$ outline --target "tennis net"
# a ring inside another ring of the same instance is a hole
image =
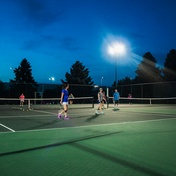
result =
[[[151,105],[156,104],[154,105],[161,104],[176,104],[176,97],[159,98],[132,98],[120,97],[119,103],[122,104],[144,104],[144,105],[146,104]],[[114,102],[113,101],[113,97],[109,97],[109,100],[107,104],[108,107],[112,107]]]
[[[41,109],[59,109],[57,108],[61,107],[60,102],[60,98],[26,98],[24,101],[23,106],[20,106],[20,100],[16,98],[0,98],[0,110],[20,109],[26,110]],[[77,97],[75,98],[69,98],[69,108],[93,108],[94,106],[94,98],[92,97]]]

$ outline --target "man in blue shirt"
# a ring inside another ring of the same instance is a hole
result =
[[[120,95],[117,89],[115,89],[115,91],[113,95],[114,109],[117,109],[119,103]]]

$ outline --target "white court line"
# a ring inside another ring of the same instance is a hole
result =
[[[96,125],[84,126],[68,127],[59,128],[43,129],[29,130],[19,131],[15,131],[18,132],[26,132],[39,131],[43,131],[56,130],[61,129],[76,128],[84,128],[91,127],[102,126],[117,125],[123,124],[138,123],[143,123],[147,122],[156,121],[168,120],[173,119],[175,120],[176,118],[169,118],[167,119],[158,119],[150,120],[138,121],[124,122],[114,123],[102,124]],[[52,113],[48,111],[33,110],[33,111],[47,114],[57,115],[57,113]],[[171,117],[174,115],[172,114],[161,114],[154,113],[155,115],[166,116]],[[46,115],[27,115],[25,116],[21,116],[24,117],[29,117],[44,116],[48,116]],[[0,125],[3,126],[11,131],[15,132],[13,129],[11,129],[1,124]],[[5,116],[8,117],[20,117],[18,116]],[[151,113],[147,113],[144,115],[151,115]],[[7,132],[0,132],[1,133],[9,133]],[[137,114],[141,112],[135,112],[133,113],[137,113]],[[0,117],[1,119],[3,116]]]
[[[54,113],[47,111],[35,110],[31,110],[33,111],[42,113],[49,114],[57,116],[58,114],[59,113]],[[78,113],[71,113],[71,115],[78,115]],[[58,109],[58,111],[59,111],[59,110]],[[92,113],[91,112],[91,114],[92,114]],[[45,116],[46,116],[46,115],[45,114]]]
[[[172,120],[176,120],[176,118],[169,118],[167,119],[159,119],[151,120],[135,121],[127,122],[111,123],[106,124],[90,125],[82,126],[70,127],[56,128],[44,129],[28,130],[20,131],[16,131],[16,133],[22,133],[33,132],[42,131],[61,130],[65,130],[77,128],[86,128],[95,127],[108,126],[119,125],[128,124],[143,123],[154,122],[163,121]],[[9,133],[7,132],[0,132],[0,134],[3,133]]]
[[[14,130],[0,123],[0,127],[1,126],[13,132],[16,132]]]
[[[43,113],[55,115],[58,113],[54,113],[47,111],[35,110],[31,110],[33,111]]]
[[[38,117],[46,117],[44,116],[48,117],[48,115],[23,115],[19,116],[20,115],[16,116],[0,116],[0,118],[13,118],[18,117],[18,118],[31,117],[35,117],[33,118]],[[54,115],[56,115],[55,113]]]

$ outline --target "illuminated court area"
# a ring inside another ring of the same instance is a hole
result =
[[[58,119],[57,115],[59,107],[56,105],[43,108],[34,109],[29,111],[25,110],[21,110],[17,107],[0,107],[0,164],[1,175],[27,175],[62,175],[66,176],[73,175],[123,175],[140,176],[151,175],[155,176],[176,175],[176,113],[175,105],[162,105],[120,104],[119,109],[115,110],[111,107],[103,110],[105,114],[101,115],[95,115],[96,105],[93,109],[92,107],[74,104],[69,107],[69,114],[70,120]]]

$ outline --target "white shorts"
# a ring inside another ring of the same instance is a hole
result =
[[[62,102],[63,105],[68,105],[68,102]]]

